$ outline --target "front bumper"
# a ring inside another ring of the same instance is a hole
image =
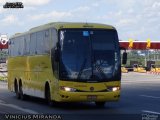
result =
[[[56,101],[61,102],[92,102],[90,101],[95,102],[114,101],[118,101],[120,97],[120,91],[112,92],[71,92],[59,91],[59,94],[56,100]]]

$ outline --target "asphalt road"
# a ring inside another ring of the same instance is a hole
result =
[[[122,84],[121,97],[119,102],[110,102],[105,104],[105,107],[101,108],[97,107],[94,103],[68,103],[70,104],[65,103],[55,107],[51,107],[47,105],[44,102],[44,100],[36,98],[30,98],[26,101],[17,100],[14,93],[9,92],[7,89],[7,83],[5,82],[0,82],[0,114],[47,114],[62,115],[62,119],[66,120],[69,119],[93,119],[91,120],[98,119],[105,119],[109,116],[114,118],[117,119],[116,115],[119,118],[127,119],[136,118],[142,120],[142,116],[145,114],[146,115],[157,115],[158,118],[154,120],[159,120],[160,118],[160,75],[152,75],[144,73],[124,73],[122,76]],[[148,116],[151,117],[156,117],[156,116]]]

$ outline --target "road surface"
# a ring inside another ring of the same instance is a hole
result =
[[[109,116],[117,116],[122,117],[127,116],[126,119],[135,117],[138,119],[142,120],[142,116],[145,114],[146,115],[154,114],[156,116],[148,116],[151,117],[155,117],[157,116],[156,120],[160,120],[160,75],[154,75],[143,73],[135,73],[131,72],[133,73],[124,73],[122,76],[122,86],[121,97],[119,102],[112,102],[106,103],[105,107],[101,108],[97,107],[94,103],[71,103],[69,104],[65,103],[55,107],[51,107],[47,105],[44,102],[44,100],[36,98],[30,98],[26,101],[17,100],[14,93],[8,91],[7,88],[7,83],[3,81],[4,82],[0,82],[0,113],[3,114],[49,114],[62,115],[63,120],[68,119],[93,119],[91,120],[98,119],[107,119],[104,117]]]

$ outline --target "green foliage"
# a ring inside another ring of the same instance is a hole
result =
[[[157,52],[153,51],[146,51],[148,50],[142,51],[132,50],[127,52],[128,54],[127,64],[124,66],[130,66],[130,61],[136,61],[141,65],[144,67],[147,67],[145,66],[146,64],[144,63],[150,60],[154,61],[155,60],[156,60],[156,64],[159,65],[160,65],[160,59],[159,61],[160,57],[160,51],[155,51]],[[141,51],[142,54],[140,54]]]
[[[0,80],[6,81],[7,79],[7,77],[4,77],[0,76]]]

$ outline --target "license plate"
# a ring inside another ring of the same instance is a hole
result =
[[[88,95],[87,98],[89,101],[93,101],[97,100],[97,96],[95,95]]]

